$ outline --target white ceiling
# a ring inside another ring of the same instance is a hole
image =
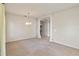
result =
[[[63,3],[15,3],[17,4],[13,3],[8,3],[4,5],[6,5],[6,12],[15,14],[20,15],[27,15],[27,14],[29,11],[31,15],[35,17],[39,17],[46,14],[51,13],[62,10],[63,9],[64,9],[74,6],[79,5],[77,4],[71,3],[73,4],[69,3],[71,4]]]

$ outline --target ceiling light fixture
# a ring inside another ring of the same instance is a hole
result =
[[[26,17],[26,14],[25,16],[27,19],[25,24],[27,25],[31,25],[32,24],[30,20],[30,12],[28,12]]]

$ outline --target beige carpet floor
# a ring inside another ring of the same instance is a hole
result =
[[[48,42],[48,40],[46,39],[25,39],[27,40],[22,40],[8,43],[6,45],[6,55],[9,56],[79,56],[79,49],[76,49],[69,47],[59,44],[52,42]]]

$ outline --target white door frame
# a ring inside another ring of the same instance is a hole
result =
[[[6,25],[5,21],[6,23],[5,18],[5,8],[4,4],[0,4],[0,8],[2,9],[1,13],[2,11],[2,19],[0,21],[2,22],[1,27],[3,29],[0,29],[1,31],[1,37],[0,41],[1,45],[0,44],[1,48],[0,46],[1,49],[0,54],[2,55],[0,56],[5,56],[6,52],[5,54],[5,46],[6,48],[5,44],[6,34]]]
[[[50,28],[49,26],[50,30],[50,35],[49,33],[50,37],[49,41],[52,42],[53,40],[53,34],[52,36],[53,31],[52,33],[53,27],[52,29],[53,25],[52,27],[53,23],[52,19],[53,21],[52,16],[50,16],[49,22],[50,20],[49,24]]]
[[[48,16],[49,18],[49,42],[52,42],[53,41],[52,32],[53,28],[52,27],[53,24],[51,23],[53,23],[52,18],[52,16]],[[37,21],[37,38],[41,38],[40,31],[40,20],[43,18],[39,18]],[[45,17],[44,16],[44,18],[45,18]]]

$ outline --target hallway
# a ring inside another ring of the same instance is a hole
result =
[[[44,38],[42,39],[29,39],[17,41],[11,42],[6,44],[6,48],[7,56],[79,56],[79,50],[77,49],[72,48],[62,45],[58,44],[54,42],[48,42],[48,39]]]

